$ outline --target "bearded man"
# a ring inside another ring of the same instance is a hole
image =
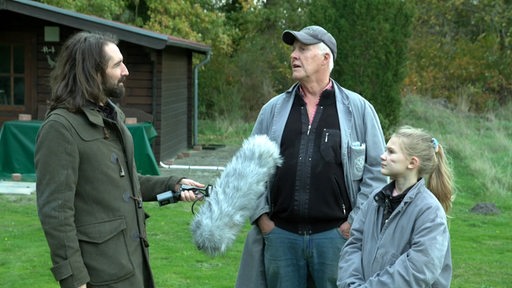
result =
[[[143,208],[143,201],[156,201],[156,195],[169,190],[180,191],[180,184],[201,187],[205,185],[183,177],[149,176],[138,175],[135,165],[133,139],[124,123],[125,115],[110,99],[122,97],[124,93],[124,82],[129,73],[114,36],[99,33],[79,32],[69,38],[62,47],[55,67],[50,76],[52,96],[49,102],[49,111],[38,135],[35,154],[37,202],[39,217],[48,243],[53,264],[51,271],[61,287],[155,287],[149,263],[148,242],[146,236],[145,221],[148,217]],[[196,200],[193,191],[183,191],[180,199],[186,201]]]

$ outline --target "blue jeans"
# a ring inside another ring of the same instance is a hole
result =
[[[346,241],[337,228],[323,232],[309,235],[303,235],[292,233],[276,227],[264,236],[265,244],[264,259],[266,279],[268,288],[303,288],[307,287],[307,281],[308,273],[310,274],[316,288],[325,288],[336,287],[338,264],[341,250]]]

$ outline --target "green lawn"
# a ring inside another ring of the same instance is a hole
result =
[[[158,287],[233,287],[243,246],[243,237],[249,227],[245,227],[229,251],[224,255],[216,257],[209,257],[194,246],[189,226],[193,218],[189,203],[181,203],[160,207],[154,203],[147,203],[145,207],[151,217],[148,221],[148,237],[151,245],[150,249],[152,265]],[[14,288],[19,287],[58,287],[50,272],[51,262],[49,256],[49,251],[40,226],[35,205],[35,195],[11,196],[1,195],[0,200],[2,220],[0,224],[0,234],[1,238],[0,251],[0,287]]]
[[[454,273],[451,287],[471,288],[512,287],[512,230],[509,226],[512,221],[511,177],[512,165],[511,150],[512,128],[509,113],[497,114],[498,118],[488,119],[464,113],[457,113],[429,102],[412,97],[406,100],[402,118],[403,123],[425,128],[434,134],[447,149],[455,169],[457,194],[450,220],[451,241]],[[147,203],[145,207],[151,217],[148,221],[148,232],[153,270],[158,287],[194,287],[234,287],[244,239],[248,226],[242,231],[234,244],[225,255],[214,257],[207,256],[194,246],[189,228],[192,217],[189,203],[181,203],[160,207],[155,203]],[[58,287],[49,270],[51,264],[47,245],[38,220],[35,205],[35,195],[25,196],[0,195],[0,286],[12,288],[41,287]],[[502,213],[496,215],[476,215],[468,211],[478,202],[494,202]],[[208,129],[216,129],[211,124]]]
[[[456,198],[450,224],[452,251],[452,256],[454,272],[452,282],[452,287],[482,287],[511,287],[512,279],[512,272],[510,268],[512,253],[512,230],[509,225],[512,221],[512,200],[508,197],[493,197],[489,198],[471,195],[471,191],[478,191],[483,188],[476,181],[473,175],[463,173],[465,169],[458,169],[458,177],[459,191]],[[495,202],[502,214],[494,215],[479,215],[469,212],[474,205],[480,202]]]
[[[512,230],[509,226],[512,221],[512,199],[483,199],[475,198],[465,192],[466,185],[472,188],[478,187],[472,176],[460,177],[458,181],[460,190],[455,201],[450,225],[454,271],[452,287],[508,287],[512,280],[512,275],[510,267],[512,254]],[[189,224],[193,217],[190,211],[190,204],[182,203],[160,207],[153,203],[148,203],[146,208],[151,217],[148,221],[148,231],[151,247],[151,258],[155,276],[158,287],[233,287],[243,245],[243,238],[248,228],[241,232],[237,240],[225,255],[211,258],[195,248],[189,228]],[[51,265],[48,254],[48,249],[37,216],[35,205],[35,196],[5,196],[0,196],[2,220],[0,226],[1,243],[0,248],[0,277],[3,287],[57,287],[49,271]],[[496,203],[502,213],[498,215],[476,215],[468,212],[475,204],[484,200]]]

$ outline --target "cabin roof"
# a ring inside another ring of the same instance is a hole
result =
[[[37,2],[25,0],[0,0],[0,10],[6,10],[67,26],[82,30],[91,31],[102,31],[111,33],[117,36],[120,40],[159,50],[164,50],[167,46],[178,47],[188,49],[198,53],[207,54],[212,49],[204,44],[168,35],[162,34],[137,27],[84,14],[52,6]]]

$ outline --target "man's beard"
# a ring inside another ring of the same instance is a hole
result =
[[[104,84],[104,85],[103,89],[106,97],[118,99],[124,97],[125,93],[125,88],[123,82],[124,82],[124,78],[120,79],[117,83],[113,85],[109,84]]]

